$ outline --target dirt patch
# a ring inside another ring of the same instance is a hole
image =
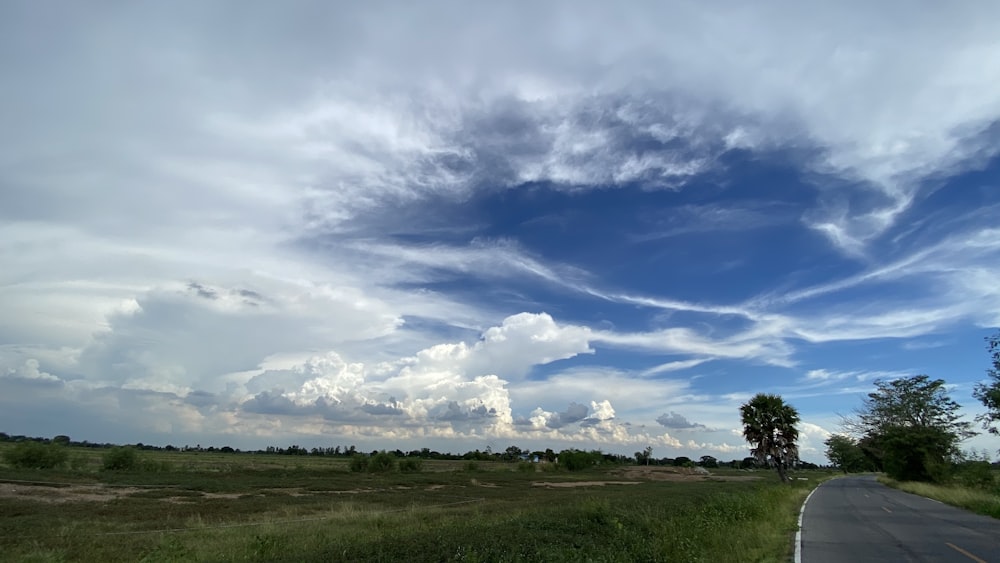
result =
[[[634,466],[618,470],[612,473],[630,479],[665,481],[704,481],[708,480],[723,481],[746,481],[759,480],[757,476],[714,475],[701,468],[674,467],[668,466]]]
[[[144,490],[136,487],[110,487],[103,485],[72,485],[56,487],[27,484],[0,483],[0,498],[12,498],[50,503],[83,502],[102,502],[125,497]]]
[[[569,482],[533,482],[532,487],[561,488],[588,487],[593,486],[618,485],[636,485],[640,483],[639,481],[573,481]]]

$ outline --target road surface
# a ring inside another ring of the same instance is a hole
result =
[[[820,485],[809,498],[802,513],[801,542],[801,563],[924,562],[1000,563],[1000,520],[978,515],[922,497],[902,492],[879,484],[873,476],[835,478]]]

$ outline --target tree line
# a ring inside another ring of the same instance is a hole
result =
[[[972,423],[961,419],[959,404],[949,396],[946,381],[925,375],[917,375],[896,379],[875,381],[875,391],[870,392],[851,416],[845,417],[842,433],[832,435],[825,442],[827,456],[834,465],[846,472],[880,471],[897,480],[943,482],[952,478],[956,468],[960,468],[964,479],[992,486],[993,481],[986,455],[964,454],[960,448],[960,443],[976,434]],[[782,480],[789,481],[788,470],[798,465],[798,411],[777,395],[760,393],[741,406],[740,411],[744,437],[752,446],[751,453],[758,462],[776,469]],[[1000,432],[1000,333],[985,338],[992,366],[987,370],[988,379],[976,385],[972,394],[987,410],[974,418],[992,435]]]
[[[992,478],[987,479],[989,466],[986,454],[965,454],[960,447],[961,442],[978,433],[973,430],[973,423],[961,419],[959,404],[949,396],[946,381],[919,375],[895,380],[876,382],[876,390],[868,394],[854,414],[845,420],[845,433],[831,436],[826,442],[828,458],[845,472],[881,470],[896,480],[944,482],[953,477],[957,468],[962,478],[976,480],[978,476],[992,483]],[[971,395],[987,409],[974,418],[986,432],[997,434],[1000,420],[1000,332],[986,338],[991,364],[987,371],[988,379],[976,385]]]

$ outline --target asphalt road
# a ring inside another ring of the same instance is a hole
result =
[[[902,492],[879,484],[873,476],[835,478],[820,485],[806,503],[802,516],[801,539],[801,563],[923,562],[1000,563],[1000,520],[974,514],[922,497]]]

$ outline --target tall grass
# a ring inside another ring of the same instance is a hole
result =
[[[991,489],[974,488],[958,485],[941,485],[919,482],[901,482],[880,476],[879,481],[888,486],[907,492],[936,500],[983,515],[1000,518],[1000,491],[995,487]]]

